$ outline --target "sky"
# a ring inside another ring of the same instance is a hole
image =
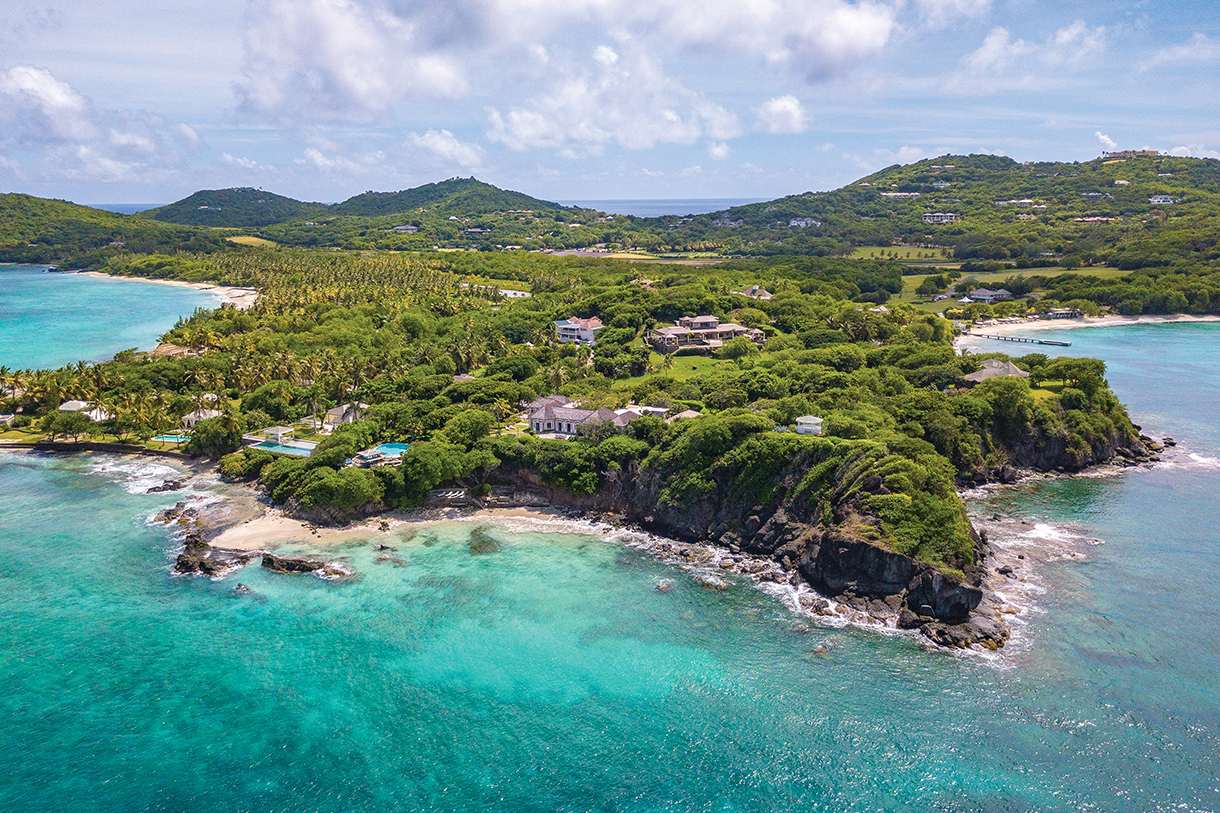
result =
[[[551,200],[682,198],[767,198],[838,187],[882,167],[950,153],[993,153],[1023,160],[1090,160],[1105,150],[1137,148],[1220,159],[1220,5],[1213,0],[1172,2],[997,0],[199,0],[99,2],[6,0],[0,16],[0,190],[89,203],[168,203],[199,189],[249,186],[305,200],[338,201],[367,190],[392,191],[461,175]]]

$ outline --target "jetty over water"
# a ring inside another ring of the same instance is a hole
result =
[[[1071,342],[1045,339],[1039,339],[1017,336],[998,335],[988,334],[974,334],[980,338],[986,338],[995,340],[1058,346],[1071,346]]]

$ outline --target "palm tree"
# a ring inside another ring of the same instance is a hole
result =
[[[663,355],[661,363],[661,367],[662,371],[667,372],[671,371],[674,365],[674,353],[670,352]]]
[[[546,370],[545,377],[552,386],[554,390],[558,390],[571,379],[566,367],[561,364],[556,364]]]

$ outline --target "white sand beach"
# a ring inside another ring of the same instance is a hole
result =
[[[981,334],[1008,335],[1040,330],[1056,330],[1152,324],[1166,324],[1214,322],[1220,321],[1220,315],[1195,315],[1175,314],[1173,315],[1153,315],[1131,316],[1112,315],[1096,317],[1083,317],[1067,319],[1023,319],[1008,321],[981,322],[966,329],[964,336]]]
[[[286,516],[277,509],[267,509],[265,514],[227,529],[210,541],[211,546],[232,550],[259,550],[274,549],[287,545],[299,545],[317,549],[331,547],[356,540],[366,540],[388,532],[381,527],[384,522],[392,533],[406,525],[424,525],[458,519],[498,521],[519,520],[534,520],[555,521],[570,519],[569,515],[558,509],[521,507],[472,510],[468,508],[423,509],[407,512],[389,512],[371,517],[363,522],[343,527],[316,527]]]
[[[258,293],[256,289],[230,286],[223,286],[210,283],[200,283],[175,280],[166,280],[137,277],[120,276],[93,271],[82,271],[78,273],[90,276],[104,278],[193,288],[213,295],[222,303],[231,303],[236,309],[243,310],[249,309],[257,299]]]

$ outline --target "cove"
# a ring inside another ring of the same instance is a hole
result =
[[[361,576],[343,583],[276,574],[252,565],[218,581],[173,577],[168,568],[178,543],[147,518],[176,500],[208,498],[208,493],[145,494],[176,471],[167,465],[98,456],[61,457],[0,453],[0,681],[0,808],[31,811],[176,810],[834,811],[1160,811],[1220,808],[1220,654],[1215,633],[1220,435],[1206,417],[1220,384],[1206,359],[1217,335],[1159,326],[1135,348],[1125,329],[1074,332],[1072,349],[1107,359],[1115,390],[1149,431],[1175,435],[1181,446],[1158,467],[1114,476],[1033,482],[970,500],[976,518],[1000,514],[1037,523],[1007,545],[1058,535],[1082,555],[1025,571],[1031,602],[1010,645],[994,658],[927,650],[913,637],[817,626],[746,583],[710,591],[686,573],[588,528],[491,525],[452,521],[373,535],[337,550]],[[1149,364],[1130,359],[1156,345]],[[397,548],[384,562],[374,543]]]
[[[49,369],[81,361],[104,360],[129,347],[148,351],[156,346],[158,337],[174,326],[179,318],[193,313],[197,308],[216,308],[218,299],[211,294],[190,288],[66,273],[48,273],[45,266],[0,265],[0,365],[15,369]]]

